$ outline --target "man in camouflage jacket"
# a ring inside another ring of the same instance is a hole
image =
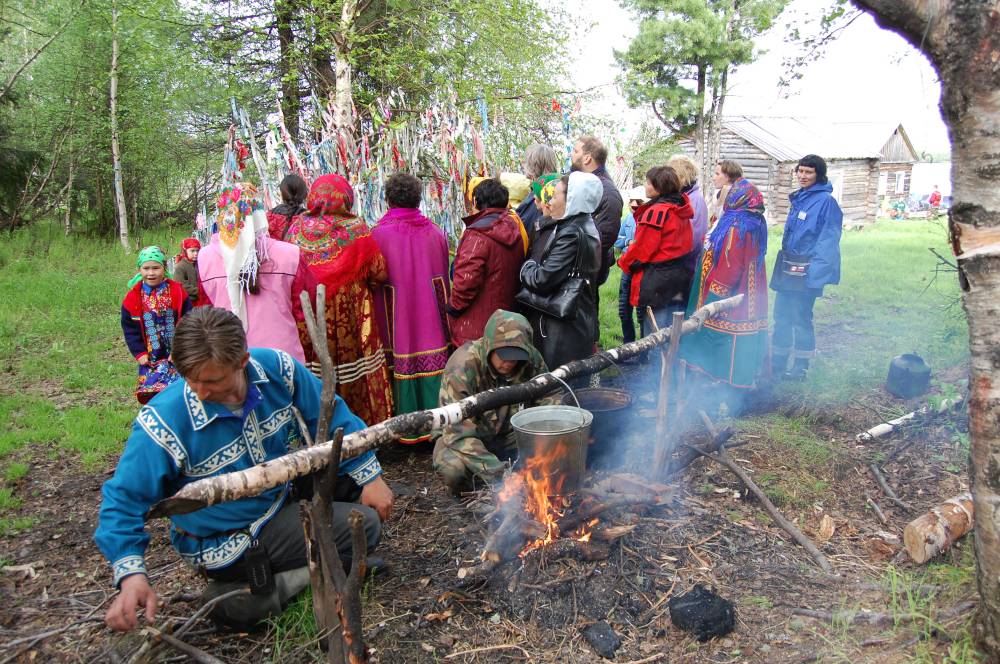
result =
[[[483,391],[521,383],[547,371],[544,361],[531,342],[531,327],[522,315],[499,309],[492,314],[486,324],[483,337],[464,344],[448,359],[439,394],[439,404],[443,406]],[[488,480],[499,477],[507,461],[516,457],[516,443],[510,421],[512,415],[527,406],[557,404],[559,396],[548,396],[534,403],[503,406],[434,432],[436,439],[433,455],[433,464],[451,490],[456,493],[472,488],[473,478],[477,476]]]

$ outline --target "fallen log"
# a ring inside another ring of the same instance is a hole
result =
[[[932,408],[929,404],[918,410],[877,425],[857,435],[855,440],[860,443],[870,442],[877,438],[887,435],[909,421],[930,415],[942,413],[958,405],[964,400],[961,396],[956,399],[943,399],[937,408]]]
[[[566,364],[524,383],[489,390],[441,407],[404,414],[347,435],[343,438],[342,459],[351,458],[407,435],[424,433],[506,405],[531,401],[562,388],[564,381],[595,373],[622,360],[647,352],[669,341],[670,328],[665,328],[634,342]],[[206,478],[187,484],[173,496],[154,504],[146,514],[147,519],[190,513],[208,506],[252,496],[300,477],[312,474],[324,468],[329,462],[332,443],[328,442],[302,449],[245,470]],[[740,295],[711,303],[696,311],[682,326],[681,335],[697,331],[707,319],[738,305],[744,296]]]
[[[904,529],[903,537],[905,549],[914,562],[923,563],[945,551],[956,541],[974,528],[974,506],[971,494],[967,492],[950,499],[909,523]]]

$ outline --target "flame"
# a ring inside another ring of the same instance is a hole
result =
[[[559,467],[558,460],[569,451],[565,443],[559,442],[544,453],[535,455],[525,461],[525,467],[511,475],[497,496],[501,505],[513,501],[515,505],[520,505],[531,517],[545,528],[545,535],[528,543],[519,555],[523,556],[529,551],[550,543],[559,537],[558,520],[568,506],[568,500],[561,495],[564,476],[562,472],[553,472]]]

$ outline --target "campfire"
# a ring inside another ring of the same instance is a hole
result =
[[[489,531],[481,556],[482,562],[478,567],[461,569],[458,577],[468,583],[484,579],[487,574],[508,561],[519,559],[524,561],[540,556],[548,558],[573,558],[583,561],[603,560],[609,556],[611,543],[632,531],[638,525],[638,512],[647,508],[669,504],[674,494],[669,486],[649,481],[636,475],[620,473],[598,477],[585,473],[567,472],[565,461],[571,451],[565,444],[557,443],[543,452],[529,457],[522,466],[508,475],[501,489],[494,494],[495,507],[485,518]]]
[[[571,506],[572,493],[565,491],[567,476],[561,469],[561,462],[570,452],[566,443],[554,444],[550,449],[527,460],[524,468],[510,474],[497,496],[497,508],[504,519],[494,535],[519,533],[528,539],[518,555],[523,557],[532,550],[543,547],[564,536],[582,542],[589,542],[592,534],[592,526],[599,522],[597,518],[576,526],[572,531],[566,532],[560,522]],[[488,547],[483,553],[483,560],[500,560],[499,552]]]

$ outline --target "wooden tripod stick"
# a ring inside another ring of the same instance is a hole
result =
[[[682,333],[684,313],[675,311],[672,316],[669,341],[666,347],[660,346],[661,361],[657,409],[654,457],[650,476],[653,480],[662,477],[668,473],[677,437],[668,428],[668,408],[672,373],[678,351]],[[654,331],[658,331],[659,327],[650,306],[645,310]]]

